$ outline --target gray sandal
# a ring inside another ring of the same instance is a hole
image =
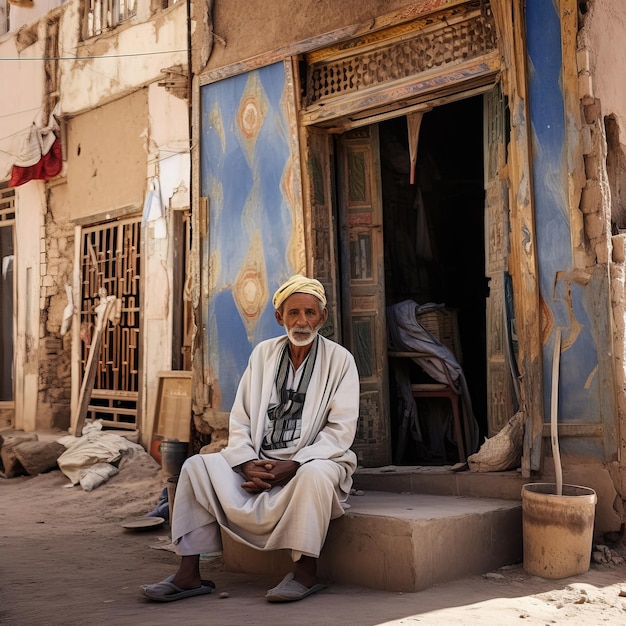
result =
[[[289,572],[278,585],[267,592],[265,597],[268,602],[286,602],[297,601],[302,599],[326,588],[328,586],[321,583],[316,584],[309,588],[294,580],[294,572]]]
[[[169,602],[195,596],[213,593],[215,585],[212,581],[206,580],[201,580],[201,586],[197,588],[188,590],[180,588],[171,582],[173,575],[158,583],[140,586],[140,592],[147,598],[154,601],[165,602]]]

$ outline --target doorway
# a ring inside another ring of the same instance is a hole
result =
[[[14,289],[14,271],[15,249],[14,245],[15,201],[15,192],[4,183],[0,188],[0,351],[0,415],[4,408],[13,410],[14,392]]]
[[[453,325],[446,334],[458,337],[458,342],[448,342],[440,335],[441,342],[451,349],[463,369],[481,436],[487,431],[486,354],[486,304],[488,285],[485,275],[485,246],[483,148],[483,97],[479,96],[437,107],[424,114],[420,128],[414,184],[409,183],[409,148],[406,116],[395,118],[379,124],[385,260],[385,298],[387,307],[410,299],[421,305],[432,303],[445,306],[445,324]],[[411,438],[396,463],[409,465],[444,464],[458,460],[451,428],[443,429],[441,425],[449,422],[450,403],[446,399],[426,398],[416,401],[422,441]],[[394,370],[390,367],[390,410],[393,440],[398,437],[398,399],[395,390]],[[417,380],[427,380],[415,365]]]
[[[433,108],[423,116],[419,137],[414,184],[410,183],[410,164],[407,117],[400,116],[340,135],[336,141],[340,264],[342,280],[343,342],[355,353],[364,393],[381,398],[377,419],[389,419],[389,428],[379,428],[388,435],[395,465],[451,464],[459,460],[460,453],[454,440],[450,402],[444,398],[417,399],[419,429],[412,428],[407,445],[397,452],[403,410],[391,361],[386,356],[386,333],[377,332],[379,325],[385,327],[385,312],[391,306],[409,300],[421,305],[434,302],[451,315],[459,342],[455,354],[463,369],[481,440],[487,431],[487,392],[486,315],[489,284],[485,272],[485,197],[483,113],[482,95]],[[416,364],[412,375],[424,375]]]

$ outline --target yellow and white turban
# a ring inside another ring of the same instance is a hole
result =
[[[299,274],[296,274],[290,278],[282,285],[278,288],[273,297],[273,306],[277,311],[287,298],[294,293],[303,293],[313,295],[319,299],[323,306],[326,306],[327,302],[323,285],[318,280],[309,278]]]

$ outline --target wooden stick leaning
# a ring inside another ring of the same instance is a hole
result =
[[[558,438],[558,395],[559,373],[561,342],[561,328],[557,327],[556,332],[552,368],[552,383],[551,406],[551,439],[554,462],[556,481],[556,495],[561,496],[563,483]]]
[[[76,421],[71,430],[71,434],[77,437],[82,436],[82,431],[86,417],[89,403],[93,389],[97,368],[99,361],[102,338],[102,332],[108,323],[114,310],[116,297],[109,295],[106,299],[102,300],[95,310],[97,314],[94,335],[92,339],[79,395]]]

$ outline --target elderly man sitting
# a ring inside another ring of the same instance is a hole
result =
[[[172,524],[172,539],[181,560],[178,572],[161,582],[141,587],[142,594],[151,600],[170,601],[213,592],[215,584],[200,579],[199,554],[221,550],[220,528],[238,542],[262,550],[290,549],[295,568],[275,587],[267,592],[266,599],[272,603],[299,600],[325,588],[317,580],[317,561],[326,536],[330,520],[342,516],[356,466],[356,456],[350,449],[355,436],[359,406],[359,377],[353,357],[346,349],[318,334],[328,315],[323,286],[316,280],[296,274],[278,289],[273,298],[276,321],[287,330],[285,336],[264,341],[253,350],[238,389],[230,415],[228,446],[219,453],[193,456],[184,463],[178,482]]]

